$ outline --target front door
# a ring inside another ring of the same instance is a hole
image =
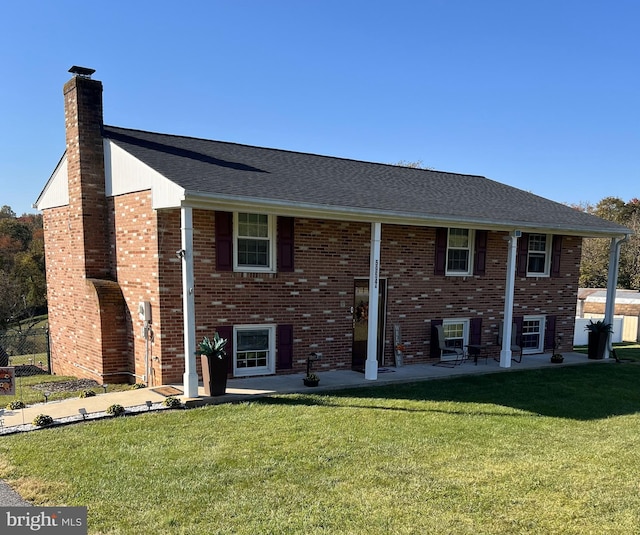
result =
[[[353,314],[353,335],[352,358],[352,368],[356,370],[363,371],[365,367],[365,362],[367,357],[368,325],[369,285],[369,279],[355,279]],[[385,321],[386,315],[386,280],[380,278],[379,283],[378,333],[377,334],[377,358],[379,366],[383,366]]]

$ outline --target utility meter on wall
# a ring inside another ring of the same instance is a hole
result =
[[[149,301],[139,302],[139,307],[138,311],[139,315],[139,319],[142,321],[149,322],[151,321],[151,305]]]

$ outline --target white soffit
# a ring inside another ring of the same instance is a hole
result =
[[[104,142],[105,164],[105,192],[107,197],[120,195],[145,190],[152,190],[152,201],[154,209],[173,207],[179,207],[184,196],[184,189],[178,186],[150,167],[136,158],[116,144],[105,138]]]

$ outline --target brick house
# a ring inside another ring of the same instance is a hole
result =
[[[394,325],[401,329],[405,364],[429,362],[439,354],[432,331],[435,325],[443,325],[451,344],[494,343],[501,321],[507,338],[513,324],[530,354],[543,352],[557,341],[568,351],[572,344],[582,237],[610,237],[614,253],[629,229],[483,177],[387,165],[106,126],[102,118],[102,83],[91,78],[92,70],[76,67],[64,88],[67,149],[36,203],[44,218],[52,365],[56,373],[92,378],[102,382],[145,382],[151,385],[184,382],[186,395],[197,395],[198,367],[195,356],[196,342],[216,330],[230,341],[230,377],[303,372],[310,351],[323,353],[319,369],[364,369],[367,379],[376,379],[378,367],[394,364]],[[510,366],[510,349],[507,343],[500,353],[501,366]]]

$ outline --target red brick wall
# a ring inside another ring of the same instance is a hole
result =
[[[640,306],[636,304],[632,304],[616,303],[615,306],[614,314],[624,316],[640,316]],[[605,314],[605,303],[598,303],[585,301],[584,308],[584,312],[591,314]]]
[[[52,369],[58,375],[68,375],[89,378],[102,382],[104,373],[103,344],[103,326],[104,316],[95,284],[84,276],[84,271],[77,261],[76,243],[70,239],[72,223],[69,216],[69,207],[62,207],[43,211],[43,221],[45,233],[45,255],[47,271],[47,290],[49,321],[51,341]]]
[[[105,238],[107,234],[107,212],[105,192],[104,157],[102,130],[102,82],[81,77],[74,77],[64,85],[66,140],[66,153],[68,168],[69,214],[69,237],[74,247],[74,257],[78,264],[77,269],[83,269],[87,277],[112,279],[113,275],[110,270],[108,242]]]
[[[308,354],[315,349],[325,354],[315,369],[347,369],[351,367],[352,317],[354,278],[369,277],[370,224],[306,219],[295,219],[295,269],[294,273],[250,274],[215,271],[214,211],[194,210],[194,266],[196,301],[196,340],[210,334],[220,326],[269,323],[294,325],[294,368],[284,373],[304,371]],[[434,275],[435,229],[383,224],[381,251],[381,276],[388,281],[385,356],[387,365],[392,363],[392,330],[394,322],[401,325],[406,348],[405,363],[423,362],[429,359],[430,319],[482,317],[483,342],[493,341],[503,312],[507,243],[504,239],[505,233],[489,232],[486,275],[479,277],[447,277]],[[179,209],[153,211],[149,192],[139,192],[112,198],[112,226],[118,241],[112,249],[112,265],[127,306],[129,367],[140,377],[144,372],[145,342],[141,335],[142,322],[137,317],[138,301],[151,301],[154,337],[150,347],[153,358],[154,384],[181,383],[184,366],[181,263],[175,252],[181,248]],[[557,315],[557,334],[563,339],[561,350],[571,349],[581,245],[580,238],[564,237],[560,278],[520,278],[516,280],[514,315]],[[68,304],[70,289],[59,283],[65,276],[65,260],[70,256],[65,240],[66,209],[55,209],[45,213],[48,270],[57,279],[49,286],[50,314],[54,349],[66,335],[73,338],[78,323],[63,320],[74,312]]]
[[[214,212],[194,211],[194,241],[197,337],[212,333],[218,326],[253,323],[294,324],[294,372],[303,371],[309,351],[318,350],[324,354],[320,366],[328,369],[351,367],[352,317],[350,308],[353,304],[354,277],[368,277],[370,224],[303,219],[295,220],[295,273],[269,274],[215,273]],[[383,225],[380,276],[388,280],[385,357],[387,363],[392,363],[392,329],[395,322],[402,326],[407,362],[421,362],[429,358],[430,319],[455,318],[483,318],[483,342],[494,341],[503,312],[507,247],[504,233],[489,232],[487,274],[481,277],[452,277],[434,276],[435,229],[403,226]],[[571,349],[581,243],[580,238],[564,237],[560,278],[519,278],[516,283],[514,315],[557,315],[556,331],[562,342],[561,350]],[[176,332],[175,344],[180,345],[181,332]],[[180,246],[175,236],[170,250]],[[174,279],[180,277],[178,262]],[[179,313],[172,319],[177,323]]]

